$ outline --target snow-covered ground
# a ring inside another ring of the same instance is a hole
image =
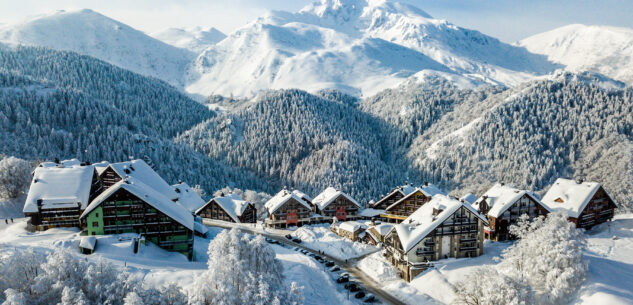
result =
[[[354,242],[348,239],[338,236],[329,229],[329,224],[322,224],[318,225],[312,225],[300,227],[291,234],[298,237],[302,240],[302,245],[315,250],[319,250],[328,255],[341,260],[356,258],[379,250],[379,248],[358,242]]]
[[[618,215],[611,223],[602,224],[585,233],[588,247],[585,256],[589,265],[589,272],[586,282],[582,285],[577,294],[570,304],[603,304],[607,305],[616,304],[633,304],[633,298],[633,240],[633,214]],[[398,277],[398,271],[384,259],[380,253],[376,253],[364,258],[358,263],[358,267],[375,280],[384,284],[383,289],[404,301],[411,304],[452,304],[454,299],[453,285],[478,266],[497,263],[492,258],[499,256],[511,243],[486,241],[484,246],[485,254],[477,258],[449,259],[436,262],[434,268],[423,273],[414,279],[411,283],[407,283]]]
[[[98,241],[95,254],[89,255],[81,255],[78,251],[78,245],[81,239],[78,229],[52,229],[42,232],[32,233],[26,231],[26,218],[15,219],[13,224],[0,223],[0,252],[5,248],[32,248],[38,252],[48,252],[58,247],[63,247],[77,251],[77,255],[95,261],[102,259],[122,268],[126,267],[128,271],[143,279],[144,283],[157,286],[174,282],[186,289],[191,286],[196,276],[207,269],[206,262],[208,258],[206,253],[210,241],[224,229],[216,227],[209,227],[208,238],[196,237],[194,245],[196,261],[190,262],[182,254],[165,251],[148,242],[146,246],[141,246],[138,253],[134,255],[131,239],[135,234],[124,234],[108,236],[97,236]],[[283,245],[271,245],[284,268],[288,285],[294,281],[304,288],[305,304],[357,304],[361,303],[352,296],[347,301],[347,293],[342,284],[337,284],[335,280],[341,272],[331,272],[326,267],[309,256]]]

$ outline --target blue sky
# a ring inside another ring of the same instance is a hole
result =
[[[633,0],[604,0],[600,1],[578,0],[521,0],[398,0],[415,5],[435,17],[448,20],[457,25],[477,30],[507,42],[513,42],[534,34],[572,23],[620,26],[633,28]],[[8,23],[18,21],[26,16],[51,12],[61,9],[68,9],[90,8],[146,32],[157,31],[167,27],[213,26],[226,33],[231,31],[272,9],[296,11],[313,0],[181,0],[177,1],[165,0],[54,0],[0,0],[0,23]]]

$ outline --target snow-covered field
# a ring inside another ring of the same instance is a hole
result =
[[[195,277],[207,269],[207,249],[210,241],[224,229],[209,226],[209,238],[196,237],[194,246],[196,261],[190,263],[182,254],[165,251],[150,243],[139,248],[139,253],[134,254],[131,239],[134,234],[125,234],[109,236],[99,236],[96,251],[93,255],[80,255],[78,249],[78,245],[81,239],[78,229],[51,229],[43,232],[33,233],[25,231],[26,218],[15,219],[15,223],[11,224],[0,223],[0,250],[8,248],[32,248],[38,252],[49,252],[58,247],[63,247],[76,251],[77,255],[95,262],[102,258],[121,268],[126,267],[128,271],[143,279],[144,283],[154,286],[158,286],[174,282],[186,289],[192,285]],[[285,246],[273,245],[272,246],[284,268],[288,285],[293,281],[304,287],[305,304],[358,304],[359,302],[352,297],[347,301],[347,292],[341,285],[334,282],[341,272],[331,272],[326,267],[309,256]]]
[[[633,214],[617,215],[613,222],[600,225],[585,233],[588,247],[585,256],[589,265],[589,272],[586,280],[570,304],[603,304],[607,305],[616,304],[633,304],[633,232]],[[478,266],[497,263],[492,259],[498,256],[511,244],[506,242],[495,242],[485,241],[485,254],[477,258],[461,259],[448,259],[437,262],[434,268],[427,271],[415,278],[411,283],[407,283],[398,277],[398,271],[385,260],[379,252],[363,258],[357,266],[375,280],[384,284],[383,289],[404,301],[411,304],[452,304],[454,299],[453,285]]]
[[[291,234],[298,237],[302,240],[302,245],[315,250],[319,250],[328,255],[343,260],[356,258],[379,250],[380,249],[370,245],[356,242],[341,237],[332,232],[327,224],[323,224],[319,225],[312,225],[300,227]]]

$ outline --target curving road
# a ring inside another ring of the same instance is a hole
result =
[[[307,247],[301,244],[296,243],[284,237],[283,231],[281,229],[279,234],[273,234],[269,232],[262,231],[243,225],[237,225],[229,223],[217,221],[207,220],[203,220],[203,225],[219,227],[230,229],[238,229],[253,234],[258,234],[280,242],[289,246],[300,248],[325,258],[334,262],[364,285],[364,287],[378,298],[384,303],[398,305],[408,305],[382,289],[379,283],[375,281],[361,270],[354,265],[358,260],[373,253],[369,253],[362,256],[347,260],[348,261],[338,259],[325,254],[320,253],[316,250]]]

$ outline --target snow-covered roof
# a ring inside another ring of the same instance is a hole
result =
[[[567,213],[569,217],[578,218],[582,212],[598,190],[599,190],[602,184],[595,182],[585,182],[579,183],[574,180],[559,178],[555,182],[550,188],[541,200],[545,207],[549,208],[551,212],[561,211]],[[607,193],[608,196],[613,200]]]
[[[79,246],[80,247],[85,249],[94,250],[97,242],[97,240],[95,236],[85,236],[81,238],[81,240]]]
[[[390,231],[391,231],[394,225],[393,224],[383,223],[372,227],[382,236],[384,236]]]
[[[360,208],[360,204],[350,196],[343,192],[332,187],[328,187],[311,201],[311,202],[322,210],[324,209],[337,198],[342,195]]]
[[[386,210],[379,209],[367,208],[362,210],[361,210],[359,214],[361,216],[370,217],[374,217],[379,215],[386,212],[384,211]]]
[[[338,227],[340,231],[341,230],[342,230],[350,232],[355,232],[358,230],[367,228],[367,226],[363,224],[356,221],[347,221],[340,223]]]
[[[460,202],[462,199],[463,201],[472,205],[473,204],[477,201],[478,198],[473,194],[472,193],[468,193],[466,194],[460,198]]]
[[[404,196],[408,195],[417,189],[412,185],[410,184],[406,184],[395,188],[388,194],[376,202],[372,204],[372,206],[376,206],[380,204],[381,202],[385,200],[391,196],[395,193],[399,192],[400,193]]]
[[[98,175],[102,175],[100,174],[107,169],[110,164],[108,161],[100,161],[102,162],[94,163],[93,162],[93,166],[95,166],[95,170],[96,170]]]
[[[241,222],[238,217],[242,216],[243,213],[250,203],[246,201],[236,194],[234,193],[232,194],[226,195],[213,198],[208,202],[214,201],[237,223]],[[202,209],[202,206],[196,213]]]
[[[312,198],[303,192],[302,192],[298,190],[293,190],[292,193],[303,199],[308,201],[311,202],[313,201],[313,198]]]
[[[107,200],[110,196],[120,189],[124,189],[176,221],[188,229],[193,230],[194,226],[194,219],[190,212],[180,205],[175,203],[153,188],[147,185],[139,179],[132,177],[128,177],[123,179],[107,189],[94,199],[82,214],[80,218],[87,216],[90,212],[100,205],[103,201]]]
[[[74,207],[79,203],[82,210],[89,204],[89,197],[94,171],[94,167],[90,165],[86,166],[82,166],[74,164],[68,167],[48,161],[56,166],[45,165],[35,168],[32,180],[23,210],[24,213],[33,213],[38,212],[38,200],[41,200],[42,205],[42,209]]]
[[[178,203],[191,212],[195,212],[207,203],[185,182],[181,182],[172,186],[178,195]]]
[[[205,235],[208,231],[208,228],[203,224],[198,222],[194,222],[194,226],[195,232],[197,232],[201,234],[201,235]]]
[[[405,253],[410,250],[437,227],[457,211],[462,206],[466,208],[480,218],[484,223],[488,223],[485,217],[480,214],[470,205],[451,198],[445,195],[435,195],[429,202],[425,204],[408,217],[400,224],[393,226],[399,238]],[[441,210],[437,215],[433,215],[434,209]]]
[[[389,210],[418,192],[418,191],[428,197],[432,197],[436,195],[446,195],[446,193],[434,185],[429,183],[416,188],[408,194],[385,209]]]
[[[311,210],[309,203],[308,203],[300,197],[292,192],[289,192],[285,189],[279,192],[265,203],[265,206],[269,214],[272,214],[284,204],[292,198],[299,202],[301,204],[305,206],[306,208]]]
[[[123,178],[127,176],[133,177],[140,180],[145,184],[151,187],[171,200],[178,199],[178,195],[172,187],[157,173],[148,165],[142,160],[138,159],[136,160],[128,161],[110,164],[109,167],[113,169],[119,176]]]
[[[496,218],[500,216],[518,200],[525,195],[530,197],[539,204],[540,200],[530,191],[522,190],[502,184],[498,183],[492,187],[472,205],[475,209],[479,210],[479,206],[485,197],[489,208],[487,215]]]

